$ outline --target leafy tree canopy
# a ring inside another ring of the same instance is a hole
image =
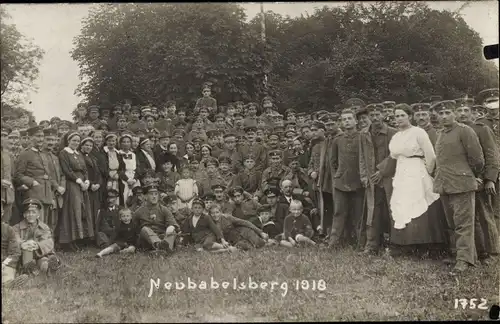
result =
[[[25,94],[30,90],[35,89],[34,82],[38,75],[38,67],[44,53],[38,46],[19,32],[14,24],[9,23],[10,17],[4,7],[0,7],[0,29],[1,35],[0,50],[1,58],[0,65],[1,80],[0,84],[1,88],[1,109],[3,120],[9,121],[12,126],[25,127],[29,125],[17,125],[20,116],[27,113],[32,118],[32,113],[22,108],[26,101]]]
[[[260,40],[261,22],[259,15],[247,23],[244,11],[239,5],[215,3],[208,4],[100,5],[94,8],[84,22],[81,34],[75,38],[72,56],[79,64],[82,81],[76,92],[85,96],[90,103],[110,105],[128,98],[135,104],[163,104],[166,100],[175,99],[178,105],[191,109],[201,93],[201,84],[206,81],[212,82],[214,95],[221,104],[236,100],[259,101],[266,92],[274,96],[282,108],[295,108],[303,111],[311,109],[330,109],[350,97],[359,97],[368,102],[379,102],[385,100],[412,103],[432,94],[439,94],[452,99],[465,94],[473,95],[486,87],[498,87],[498,70],[494,64],[482,58],[482,38],[469,27],[457,12],[431,10],[424,2],[379,2],[367,4],[352,3],[342,7],[324,7],[305,17],[290,18],[271,12],[266,12],[266,44]],[[264,74],[268,74],[269,88],[264,88],[263,81]]]

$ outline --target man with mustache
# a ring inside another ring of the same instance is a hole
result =
[[[417,126],[425,130],[426,131],[434,148],[437,138],[437,134],[436,130],[431,122],[431,115],[429,110],[431,105],[427,103],[416,103],[411,106],[413,113],[413,118]]]

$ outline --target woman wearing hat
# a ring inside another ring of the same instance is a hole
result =
[[[102,196],[100,189],[103,183],[101,177],[101,173],[98,166],[98,162],[96,158],[91,154],[94,146],[94,141],[92,137],[88,137],[83,139],[80,143],[79,147],[79,151],[82,155],[85,161],[86,167],[87,167],[88,177],[90,184],[88,191],[89,200],[90,204],[89,206],[93,221],[96,225],[96,220],[97,214],[103,203]]]
[[[151,142],[149,138],[142,137],[139,142],[139,147],[136,151],[137,169],[137,175],[140,180],[147,170],[151,170],[156,171],[158,166],[157,165],[154,156],[154,154],[151,148]]]
[[[59,157],[62,171],[66,178],[66,190],[63,197],[63,206],[58,231],[59,241],[64,249],[75,251],[83,245],[87,244],[94,236],[94,225],[92,217],[88,192],[90,188],[90,182],[85,160],[81,153],[77,152],[80,142],[80,135],[76,132],[69,132],[64,137],[65,148],[60,152]]]

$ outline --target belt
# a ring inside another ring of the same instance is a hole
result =
[[[424,159],[424,156],[417,155],[413,155],[408,157],[409,158],[417,158]]]
[[[49,180],[49,176],[45,174],[46,175],[34,177],[32,178],[36,179],[41,180],[39,179],[45,180]]]

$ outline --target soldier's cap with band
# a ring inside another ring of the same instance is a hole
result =
[[[149,111],[143,114],[143,119],[146,120],[149,118],[154,119],[152,120],[156,120],[156,117]]]
[[[32,198],[28,198],[22,202],[23,209],[26,211],[27,210],[35,209],[37,210],[41,210],[42,208],[42,203],[37,199]]]
[[[413,113],[420,112],[427,112],[430,110],[431,104],[427,103],[415,103],[410,106],[413,112]]]
[[[89,106],[87,110],[89,111],[87,112],[98,112],[100,111],[100,107],[96,105],[92,105],[90,106]]]
[[[43,128],[40,126],[36,126],[29,128],[27,131],[28,136],[33,136],[38,133],[41,132],[43,133]]]
[[[244,192],[244,189],[240,186],[235,186],[237,187],[233,187],[228,193],[230,197],[234,197],[234,194],[237,192],[241,194],[245,193]]]
[[[139,112],[142,110],[137,106],[133,106],[130,108],[130,112],[135,112],[133,111],[137,112]]]
[[[497,88],[489,88],[491,89],[487,89],[480,91],[476,97],[478,105],[479,104],[483,104],[483,105],[492,101],[498,101],[499,99],[499,89]]]
[[[485,107],[482,105],[474,105],[471,107],[471,111],[484,112],[486,111],[486,107]]]
[[[217,167],[219,166],[219,162],[216,157],[212,157],[208,159],[204,162],[206,168],[207,167],[210,165],[214,165],[213,166]]]
[[[148,184],[150,185],[143,186],[142,190],[144,194],[147,194],[151,192],[158,192],[158,187],[154,184]]]
[[[294,131],[292,130],[288,130],[284,132],[284,135],[287,137],[293,137],[297,135],[298,134]]]
[[[197,205],[201,206],[204,210],[206,206],[204,201],[200,198],[195,198],[192,202],[192,206]]]
[[[225,163],[230,164],[232,163],[232,161],[230,157],[226,155],[222,154],[219,158],[219,164]]]
[[[215,191],[217,189],[222,189],[223,191],[226,190],[226,186],[225,186],[222,184],[215,184],[211,186],[212,191]]]
[[[243,161],[250,160],[251,160],[255,161],[256,157],[256,155],[254,153],[250,152],[248,153],[244,156],[243,157]]]
[[[115,189],[109,189],[107,192],[107,198],[115,198],[119,197],[119,192]],[[136,187],[139,188],[141,187]]]
[[[292,114],[296,114],[296,110],[292,108],[288,108],[290,109],[285,110],[285,114],[287,115]]]
[[[200,143],[204,141],[203,140],[201,137],[196,137],[198,136],[194,137],[193,136],[192,141],[194,143],[198,143],[196,142]]]
[[[280,136],[277,132],[273,132],[268,135],[268,139],[270,139],[272,137],[277,137],[279,141],[280,137]]]
[[[474,98],[473,98],[466,96],[464,97],[458,98],[454,100],[456,104],[456,108],[463,107],[467,107],[471,108],[474,104]]]
[[[260,206],[257,210],[258,213],[269,212],[271,212],[272,208],[273,207],[269,204],[264,204]]]
[[[276,197],[280,195],[280,191],[278,187],[276,186],[270,186],[262,193],[268,197],[272,196],[276,196]]]
[[[221,119],[225,120],[226,116],[222,113],[218,113],[214,116],[214,120]]]
[[[325,130],[326,128],[325,129],[325,124],[323,122],[319,121],[314,121],[311,125],[311,127],[314,127],[318,129],[322,129]]]
[[[102,105],[104,106],[100,106],[100,111],[101,113],[106,112],[110,112],[111,110],[111,108],[107,105]]]
[[[296,117],[302,117],[306,116],[306,113],[304,112],[298,112],[297,114],[296,112]]]
[[[214,193],[210,192],[206,193],[203,197],[203,200],[206,201],[215,201],[215,197]]]
[[[442,101],[444,101],[443,100],[442,96],[438,95],[432,95],[430,96],[425,98],[420,101],[421,103],[423,102],[427,102],[431,104],[431,106],[436,103]]]
[[[385,101],[381,103],[384,107],[384,109],[390,108],[394,108],[396,106],[396,102],[394,101]]]
[[[256,107],[254,108],[258,109],[258,104],[254,102],[250,102],[248,103],[244,106],[244,108],[245,110],[250,108],[251,107]]]
[[[45,136],[57,136],[57,129],[53,128],[47,128],[43,130]]]
[[[268,155],[270,156],[268,157],[282,157],[282,151],[280,150],[273,150],[269,151]]]
[[[227,133],[225,133],[223,137],[224,139],[230,137],[235,137],[235,138],[237,137],[236,134],[235,134],[231,132]]]
[[[356,112],[356,117],[359,118],[359,116],[366,115],[370,114],[369,113],[369,110],[365,107],[358,107],[357,109],[356,107],[355,114]]]
[[[255,125],[249,125],[244,127],[244,131],[247,133],[252,133],[250,132],[255,133],[257,130],[257,126]]]
[[[151,113],[151,107],[147,105],[145,106],[143,106],[140,108],[141,114],[150,113]]]
[[[166,138],[170,138],[170,134],[166,131],[162,131],[162,133],[161,131],[158,138],[161,139]]]
[[[212,138],[217,137],[220,133],[220,131],[215,129],[210,129],[206,131],[206,133],[207,137]]]
[[[436,103],[429,108],[437,112],[444,110],[454,110],[456,105],[455,101],[453,100],[444,100],[446,101],[441,101]]]
[[[28,133],[26,129],[22,130],[21,129],[19,133],[20,137],[24,137],[28,136]]]
[[[184,136],[186,133],[184,129],[182,128],[177,128],[173,130],[173,135],[179,135]]]
[[[344,108],[355,107],[363,107],[365,106],[365,102],[362,100],[358,98],[351,98],[345,101]]]
[[[370,104],[365,106],[365,107],[368,112],[368,113],[373,111],[377,111],[382,112],[384,109],[385,108],[383,104],[379,103],[374,103]]]

